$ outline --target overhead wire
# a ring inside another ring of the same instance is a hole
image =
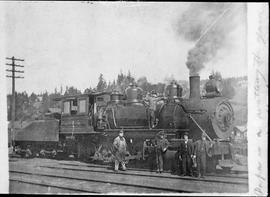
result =
[[[228,11],[232,9],[230,6],[229,8],[225,9],[211,24],[207,26],[201,35],[197,40],[195,43],[195,45],[205,36],[210,29],[212,29],[215,24],[225,15]]]

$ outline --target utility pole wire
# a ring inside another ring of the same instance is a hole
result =
[[[12,115],[11,124],[11,130],[12,140],[13,152],[15,149],[15,130],[14,126],[15,118],[15,84],[15,79],[18,78],[25,78],[21,76],[15,76],[15,73],[24,73],[24,71],[19,70],[15,70],[16,67],[23,67],[25,66],[15,64],[15,61],[25,61],[22,59],[18,59],[13,57],[9,58],[10,57],[6,57],[7,60],[12,60],[12,64],[6,63],[6,65],[11,66],[12,66],[12,69],[6,69],[7,72],[11,72],[12,75],[6,75],[6,77],[11,78],[12,78],[12,103],[11,110],[12,108],[11,117]]]

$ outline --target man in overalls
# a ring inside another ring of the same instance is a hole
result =
[[[124,171],[126,170],[125,161],[125,156],[127,152],[127,146],[126,141],[124,137],[124,132],[122,128],[119,132],[119,135],[114,139],[113,146],[115,154],[115,170],[117,173],[119,166],[120,163],[122,167],[123,172]]]
[[[157,134],[158,138],[156,142],[156,157],[157,169],[157,173],[162,173],[163,171],[163,164],[165,155],[165,151],[166,152],[169,145],[169,143],[167,139],[165,138],[165,134],[163,130],[161,131]]]

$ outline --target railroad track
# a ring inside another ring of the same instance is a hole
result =
[[[242,177],[238,178],[208,176],[204,179],[200,179],[192,177],[181,177],[176,175],[172,175],[168,173],[158,174],[143,170],[130,169],[124,172],[114,173],[110,167],[105,165],[89,164],[72,162],[67,162],[52,160],[44,160],[40,159],[33,162],[30,160],[26,160],[10,163],[10,181],[11,185],[22,184],[40,188],[42,188],[34,191],[45,191],[43,193],[48,193],[49,190],[53,193],[112,193],[123,191],[129,193],[180,193],[184,192],[187,193],[194,192],[198,193],[203,192],[205,193],[220,192],[244,193],[248,191],[248,180]]]
[[[217,173],[208,173],[207,176],[210,177],[216,177],[233,178],[237,178],[241,179],[246,180],[248,179],[248,175],[247,172],[239,171],[234,170],[229,173],[223,173],[223,171],[221,170],[217,170]],[[103,164],[101,164],[87,163],[75,160],[56,160],[54,159],[52,160],[59,161],[59,164],[63,165],[72,166],[81,166],[94,167],[109,168],[111,167],[111,165]],[[146,168],[141,168],[129,167],[126,169],[130,170],[148,172],[155,172],[155,170],[151,170]],[[22,158],[17,158],[15,159],[10,159],[9,162],[15,162]],[[43,160],[48,160],[45,158],[40,158]],[[69,163],[71,162],[77,162],[75,163]],[[24,160],[28,160],[30,159],[26,159]],[[170,172],[169,170],[168,172]]]
[[[168,188],[160,188],[155,186],[139,184],[135,183],[128,183],[110,180],[105,180],[107,179],[101,180],[96,178],[73,176],[61,174],[57,174],[40,172],[28,172],[16,170],[11,170],[10,173],[13,178],[10,178],[10,181],[14,181],[43,186],[44,187],[53,187],[71,191],[77,193],[109,193],[122,191],[134,193],[139,191],[141,193],[169,193],[173,192],[178,193],[188,193],[193,192],[187,190]],[[59,182],[59,184],[56,183],[56,178]]]
[[[128,169],[127,171],[119,171],[118,174],[121,174],[126,176],[130,175],[146,177],[154,177],[164,179],[168,179],[168,177],[171,179],[188,180],[192,181],[207,182],[219,183],[228,184],[233,184],[246,185],[248,180],[244,178],[236,178],[226,177],[226,179],[220,179],[216,177],[212,176],[207,176],[204,178],[200,178],[185,176],[184,178],[183,176],[171,175],[167,173],[160,174],[158,173],[144,173],[148,171],[146,171],[142,173],[139,173],[132,169]],[[114,174],[113,169],[109,167],[106,167],[88,166],[85,168],[75,168],[74,166],[70,167],[53,166],[49,166],[43,165],[40,167],[55,169],[60,169],[76,171],[92,172],[96,172],[110,174]],[[106,171],[103,170],[106,169]],[[63,164],[66,165],[68,164]]]
[[[9,181],[10,181],[10,185],[17,184],[22,184],[25,189],[25,185],[27,185],[28,189],[30,185],[30,187],[36,187],[31,191],[25,192],[28,193],[71,193],[98,193],[100,192],[91,191],[82,189],[74,188],[69,185],[69,186],[58,185],[52,184],[48,182],[41,180],[43,181],[39,181],[41,177],[37,177],[37,179],[33,180],[33,178],[30,179],[24,176],[24,178],[23,178],[20,176],[15,177],[17,176],[13,174],[12,173],[13,178],[10,178]],[[21,193],[18,191],[14,193]],[[24,174],[27,175],[27,173]]]
[[[235,179],[233,178],[239,179],[248,180],[248,176],[244,174],[238,174],[240,175],[232,174],[227,174],[210,173],[212,174],[207,174],[206,178],[207,177],[215,177],[230,178]],[[72,166],[79,166],[92,167],[96,167],[108,169],[112,169],[112,166],[108,165],[104,165],[90,164],[86,164],[82,163],[78,164],[64,163],[60,162],[59,164],[61,165]],[[155,172],[157,171],[153,170],[138,168],[128,167],[127,170],[130,171],[134,171],[151,172]],[[184,177],[187,178],[196,178],[194,177]],[[171,172],[169,171],[168,171],[169,173]],[[179,177],[178,175],[177,177]],[[184,178],[183,176],[182,178]]]

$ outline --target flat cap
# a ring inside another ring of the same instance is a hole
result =
[[[160,130],[162,131],[159,131],[157,135],[162,136],[166,135],[165,134],[164,130]]]
[[[183,137],[184,135],[188,136],[190,134],[188,132],[184,132]]]
[[[204,133],[202,133],[202,137],[206,137],[206,134]]]

